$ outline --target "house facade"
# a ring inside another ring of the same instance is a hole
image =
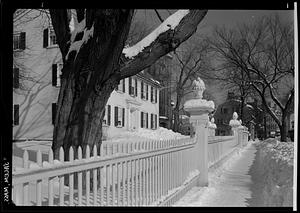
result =
[[[13,50],[13,87],[13,139],[17,140],[30,139],[51,140],[53,135],[54,120],[56,112],[56,107],[60,86],[60,78],[62,67],[62,58],[56,40],[55,34],[47,15],[39,15],[39,11],[35,10],[26,10],[23,15],[20,14],[21,18],[14,21]],[[112,93],[109,99],[106,107],[103,125],[106,130],[108,135],[112,135],[122,131],[134,131],[140,128],[156,129],[159,125],[159,93],[160,83],[147,74],[143,72],[121,81],[118,87]]]

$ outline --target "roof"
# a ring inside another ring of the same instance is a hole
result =
[[[158,81],[154,79],[152,75],[146,72],[142,71],[140,72],[136,75],[144,80],[148,81],[148,82],[153,84],[158,87],[162,87],[161,83]]]

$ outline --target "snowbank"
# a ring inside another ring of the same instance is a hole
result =
[[[115,142],[125,140],[149,140],[147,139],[156,140],[168,140],[184,138],[189,138],[189,136],[182,135],[179,133],[174,132],[171,130],[161,127],[160,127],[156,130],[140,129],[137,131],[130,131],[122,132],[107,139],[110,141],[114,141]]]
[[[254,142],[258,149],[259,171],[262,176],[264,184],[263,194],[264,206],[287,206],[291,207],[293,204],[293,168],[294,148],[294,144],[291,142],[280,142],[275,139],[268,139],[261,142]]]

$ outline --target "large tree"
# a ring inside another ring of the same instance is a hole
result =
[[[80,9],[76,10],[76,18],[78,23],[73,31],[70,31],[69,24],[72,19],[67,9],[50,9],[51,20],[53,25],[64,64],[62,72],[62,78],[61,87],[58,100],[57,111],[54,129],[52,149],[53,149],[56,157],[61,146],[67,151],[70,146],[89,145],[95,145],[99,148],[101,144],[102,129],[101,128],[104,109],[110,95],[121,79],[129,77],[138,73],[152,64],[161,57],[173,50],[195,33],[198,25],[205,16],[207,12],[206,10],[180,10],[173,14],[149,35],[136,44],[130,47],[124,47],[133,18],[134,10],[128,9]]]
[[[239,25],[234,29],[217,29],[215,32],[212,47],[218,54],[221,61],[221,65],[224,69],[228,69],[244,74],[243,81],[252,87],[256,95],[260,98],[266,112],[272,117],[279,127],[281,135],[281,141],[286,141],[287,132],[286,127],[286,118],[291,107],[294,96],[294,86],[293,82],[294,76],[293,30],[291,23],[280,20],[279,15],[274,15],[267,17],[263,17],[250,24]],[[280,115],[276,114],[272,108],[268,104],[269,100],[273,101],[281,111]],[[288,84],[282,82],[289,82]]]

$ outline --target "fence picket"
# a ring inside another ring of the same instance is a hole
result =
[[[37,206],[41,206],[42,192],[42,180],[37,180],[36,193],[36,200]],[[37,163],[39,167],[42,167],[42,155],[41,150],[38,150],[37,155]]]
[[[86,187],[85,185],[86,193],[86,206],[89,206],[90,202],[90,170],[86,170]],[[90,148],[88,144],[87,143],[86,148],[85,159],[89,159],[90,157]]]
[[[111,183],[112,191],[112,206],[116,205],[115,204],[115,164],[111,164],[111,179],[112,185]]]
[[[82,171],[78,172],[78,186],[77,184],[78,192],[78,205],[81,206],[82,204],[82,172],[80,172]],[[78,160],[81,161],[82,159],[82,149],[80,145],[77,150]]]
[[[53,206],[53,197],[54,199],[53,190],[53,177],[49,177],[48,180],[48,204],[49,206]],[[48,160],[49,164],[51,164],[52,166],[54,158],[52,149],[50,147],[48,154]]]
[[[134,183],[135,174],[133,173],[135,173],[134,164],[134,160],[131,160],[131,206],[135,205],[134,204],[135,192],[134,188],[136,185]]]
[[[93,169],[93,203],[96,207],[97,203],[97,168]],[[97,148],[96,143],[93,148],[93,157],[96,158],[97,156]]]
[[[69,174],[69,206],[73,206],[74,204],[74,198],[73,200],[74,192],[74,173],[70,173],[72,174]],[[69,150],[69,160],[70,162],[74,162],[74,150],[72,146],[71,146]]]
[[[120,193],[121,195],[120,190],[120,185],[121,181],[120,176],[120,168],[121,170],[120,166],[122,166],[118,163],[116,164],[117,174],[117,206],[121,205],[120,204]]]
[[[60,206],[63,206],[64,204],[64,175],[60,175],[62,176],[59,176],[59,202]],[[60,147],[59,152],[59,160],[62,164],[64,161],[64,152],[63,147]]]
[[[23,184],[23,205],[29,205],[29,184],[28,182]],[[23,154],[23,167],[24,169],[28,169],[29,167],[29,157],[28,152],[26,149]]]

